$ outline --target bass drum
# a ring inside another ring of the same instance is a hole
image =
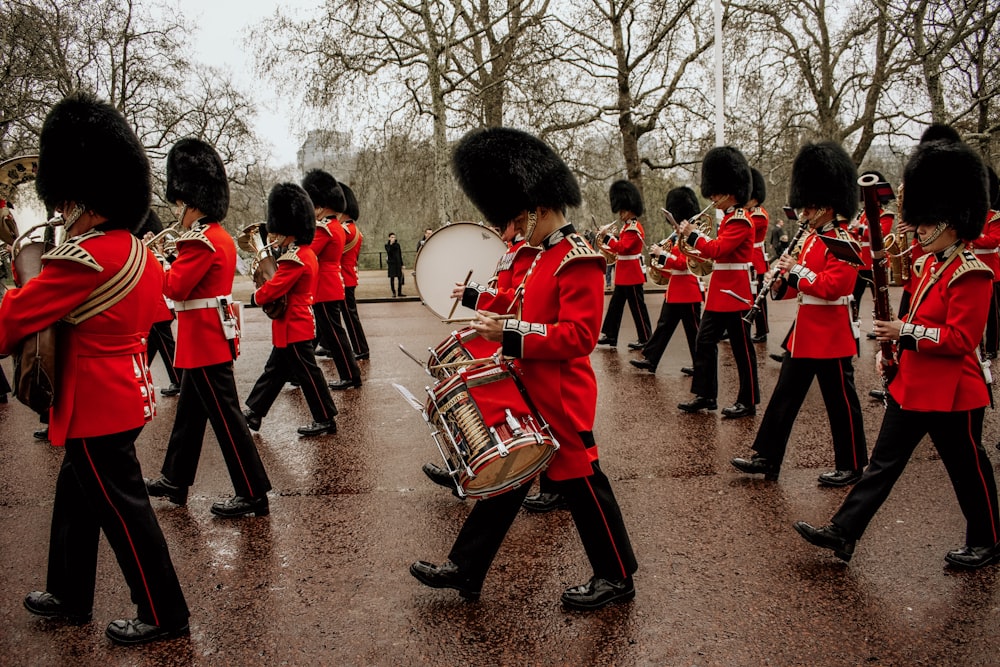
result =
[[[439,318],[460,317],[476,318],[474,311],[459,304],[453,315],[449,315],[454,304],[451,294],[454,284],[463,282],[471,270],[470,280],[484,285],[494,274],[497,263],[507,249],[506,245],[495,231],[479,223],[467,222],[456,222],[437,229],[427,239],[416,255],[414,270],[416,288],[424,304]]]

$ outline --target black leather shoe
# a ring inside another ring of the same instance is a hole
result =
[[[332,352],[328,349],[321,347],[317,347],[314,353],[316,357],[332,357]]]
[[[687,376],[694,376],[694,368],[692,367],[681,367],[681,373]]]
[[[329,390],[345,390],[355,388],[360,388],[362,384],[361,380],[339,380],[328,383]]]
[[[47,426],[39,430],[33,432],[33,438],[39,440],[48,441],[48,436],[49,430]]]
[[[762,334],[751,337],[751,342],[756,343],[767,343],[767,334]]]
[[[434,483],[444,487],[449,488],[456,497],[462,497],[458,494],[457,485],[453,477],[447,471],[436,465],[428,462],[423,464],[422,470],[427,477]]]
[[[875,340],[877,335],[873,332],[867,332],[865,337],[869,340]]]
[[[755,406],[748,406],[738,402],[733,405],[722,409],[721,413],[724,418],[735,419],[749,416],[753,416],[756,414],[756,410]]]
[[[764,474],[766,481],[777,481],[780,470],[780,463],[776,463],[764,457],[755,455],[748,459],[738,457],[731,460],[731,464],[736,468],[742,472],[750,474]]]
[[[566,508],[567,506],[565,499],[561,494],[555,493],[539,493],[526,497],[522,504],[525,510],[534,513],[543,513],[555,510]]]
[[[627,346],[629,350],[642,350],[645,346],[645,342],[628,342]]]
[[[886,400],[888,396],[888,391],[879,389],[869,390],[869,396],[874,399],[882,401]]]
[[[134,645],[179,637],[189,634],[189,625],[186,624],[177,628],[169,628],[148,624],[138,619],[122,619],[113,621],[107,626],[105,633],[108,638],[116,644],[125,645]]]
[[[610,339],[605,335],[601,334],[597,342],[597,345],[606,345],[613,348],[617,346],[617,341]]]
[[[261,427],[262,417],[251,410],[252,409],[247,408],[243,412],[248,428],[253,431],[259,431]]]
[[[438,566],[425,561],[418,561],[410,565],[410,574],[427,586],[434,588],[450,588],[458,591],[461,597],[470,601],[478,600],[481,593],[481,586],[472,582],[468,577],[462,575],[456,565],[449,560]]]
[[[821,485],[835,487],[840,487],[852,485],[862,478],[862,470],[836,470],[823,473],[818,476],[818,481]]]
[[[633,581],[631,576],[619,581],[606,580],[595,576],[586,584],[569,588],[564,591],[561,597],[562,604],[567,608],[582,610],[596,610],[613,603],[630,601],[635,597],[635,591]]]
[[[176,383],[171,383],[168,387],[160,391],[160,395],[163,397],[170,397],[177,396],[180,392],[180,385]]]
[[[235,518],[252,515],[259,517],[267,516],[269,513],[269,503],[266,495],[255,498],[248,498],[240,496],[235,496],[224,501],[213,503],[210,509],[211,513],[220,517],[231,518]]]
[[[297,433],[304,436],[310,436],[326,434],[337,434],[337,426],[335,420],[332,419],[325,422],[313,422],[307,425],[298,428]]]
[[[948,564],[959,568],[970,569],[974,569],[988,565],[1000,559],[1000,543],[990,546],[986,546],[974,547],[964,546],[959,549],[950,551],[946,554],[945,559]]]
[[[784,357],[785,356],[777,354],[771,353],[768,355],[770,359],[779,363],[783,363]]]
[[[358,360],[367,360],[371,357],[369,352],[363,352],[365,353],[360,353],[355,355],[355,359]]]
[[[703,409],[708,410],[717,410],[717,403],[716,399],[697,396],[692,400],[678,405],[678,409],[691,413],[697,412]]]
[[[795,530],[807,541],[816,546],[833,550],[835,556],[846,562],[851,560],[855,547],[855,541],[848,538],[838,526],[831,524],[817,528],[803,521],[799,521],[794,524]]]
[[[652,364],[649,360],[645,359],[630,359],[629,363],[636,368],[646,370],[651,373],[656,373],[656,366]]]
[[[406,296],[402,291],[398,292],[398,297],[404,297]]]
[[[147,492],[150,497],[163,497],[175,504],[181,506],[185,506],[188,495],[188,486],[176,485],[163,476],[154,479],[144,479]]]
[[[73,624],[84,624],[90,622],[92,618],[91,610],[82,610],[70,609],[61,601],[47,592],[41,591],[32,591],[24,598],[23,605],[30,612],[38,616],[61,619]]]

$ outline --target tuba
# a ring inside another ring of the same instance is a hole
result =
[[[244,228],[237,240],[237,244],[240,248],[253,255],[251,263],[251,272],[256,288],[260,288],[263,284],[273,277],[277,270],[277,262],[272,253],[272,248],[276,246],[278,242],[264,243],[265,228],[264,223],[254,223]],[[271,319],[281,318],[287,308],[288,300],[287,295],[282,295],[279,299],[263,304],[259,304],[263,312]]]

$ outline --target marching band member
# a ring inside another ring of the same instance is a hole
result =
[[[851,228],[853,236],[860,245],[862,262],[857,273],[856,283],[853,292],[852,314],[855,321],[860,321],[860,307],[862,296],[869,289],[874,297],[873,259],[871,249],[871,223],[867,218],[867,214],[862,210],[856,225]],[[891,232],[894,223],[895,215],[887,206],[892,197],[887,194],[884,199],[880,199],[881,216],[877,233],[881,233],[883,239]],[[886,181],[881,173],[875,170],[867,170],[861,175],[875,175],[880,183]],[[869,333],[867,338],[874,338],[873,334]]]
[[[317,168],[306,173],[301,184],[315,206],[316,233],[311,245],[319,264],[319,280],[313,308],[320,341],[334,362],[340,379],[329,383],[329,389],[340,390],[362,387],[362,380],[360,370],[349,338],[342,324],[342,315],[345,304],[345,291],[341,265],[346,234],[336,212],[346,210],[346,199],[339,183],[328,173]]]
[[[211,425],[221,449],[236,496],[213,504],[210,512],[221,517],[264,516],[270,512],[266,492],[272,488],[240,408],[233,367],[239,340],[231,307],[236,260],[235,242],[220,223],[229,210],[229,187],[222,159],[211,145],[198,139],[189,138],[178,141],[168,153],[166,168],[166,200],[176,203],[180,222],[186,231],[176,240],[177,255],[167,272],[164,293],[174,301],[178,333],[174,365],[181,370],[181,391],[173,427],[159,478],[147,481],[149,496],[164,497],[176,505],[186,505],[189,487],[194,483],[207,423]]]
[[[751,168],[752,180],[751,194],[747,206],[754,230],[753,266],[756,284],[755,295],[763,289],[764,279],[769,267],[765,251],[765,244],[770,224],[768,212],[763,206],[766,196],[766,182],[762,173],[755,168]],[[754,320],[755,333],[751,339],[753,343],[766,343],[769,330],[767,318],[767,299],[761,301],[761,306]]]
[[[986,169],[978,153],[960,141],[937,140],[919,144],[904,169],[905,196],[900,211],[902,218],[917,227],[919,241],[927,253],[914,267],[918,280],[906,318],[874,322],[878,341],[894,341],[899,351],[898,371],[888,386],[890,398],[869,465],[828,525],[817,528],[800,521],[794,527],[810,543],[832,550],[839,559],[850,561],[858,541],[901,475],[918,443],[928,434],[946,469],[966,522],[965,545],[946,554],[945,561],[956,568],[979,568],[1000,559],[1000,516],[997,509],[997,490],[992,466],[981,443],[983,417],[990,396],[977,351],[987,319],[993,272],[965,246],[980,235],[989,205]]]
[[[687,257],[681,253],[679,244],[675,243],[670,251],[666,252],[658,246],[653,246],[650,252],[654,256],[650,259],[670,274],[656,328],[642,351],[643,359],[630,359],[630,365],[654,373],[678,323],[682,322],[692,360],[694,359],[703,298],[703,289],[700,281],[690,270]],[[665,207],[677,221],[686,220],[697,215],[700,209],[695,192],[690,188],[685,186],[671,189],[666,196]]]
[[[175,314],[165,295],[161,300],[162,307],[158,306],[156,319],[148,337],[149,342],[147,350],[148,364],[152,364],[155,357],[159,354],[167,374],[170,383],[168,387],[159,392],[161,396],[170,397],[178,395],[180,391],[180,378],[174,366],[173,361],[176,345],[172,330],[172,324],[175,318]],[[136,232],[136,236],[145,241],[163,231],[163,226],[158,215],[151,208],[140,229]],[[161,259],[157,254],[157,260]]]
[[[750,341],[749,324],[742,320],[753,304],[751,277],[753,242],[753,226],[744,208],[750,194],[752,181],[750,167],[739,149],[729,146],[712,148],[706,155],[702,164],[701,195],[710,199],[724,215],[719,227],[717,238],[713,240],[701,233],[693,221],[682,223],[679,232],[689,245],[715,261],[704,312],[697,337],[692,385],[693,400],[678,405],[678,409],[688,412],[717,409],[718,387],[718,343],[727,332],[739,377],[739,389],[735,404],[722,410],[725,418],[738,418],[755,415],[759,396],[755,350]]]
[[[996,210],[1000,205],[1000,181],[992,167],[987,166],[989,182],[989,190],[990,208],[987,212],[986,220],[981,235],[971,243],[973,253],[994,272],[993,290],[990,309],[983,344],[983,356],[988,359],[995,359],[1000,345],[1000,253],[1000,211]]]
[[[612,212],[616,213],[624,226],[618,236],[607,233],[597,241],[617,256],[613,291],[603,323],[598,344],[616,347],[624,306],[628,303],[638,337],[638,343],[629,343],[629,349],[642,349],[651,334],[649,314],[644,299],[645,269],[643,265],[644,230],[638,218],[644,213],[644,206],[640,193],[634,184],[625,180],[618,180],[611,185],[609,195]]]
[[[355,293],[358,282],[358,259],[363,241],[363,235],[357,225],[359,214],[359,206],[353,190],[346,183],[340,183],[345,199],[345,210],[338,212],[345,234],[345,245],[341,263],[341,267],[345,288],[345,306],[344,317],[345,327],[357,360],[369,360],[370,350],[358,312]]]
[[[855,266],[832,255],[820,237],[829,237],[852,242],[846,228],[858,208],[858,175],[852,160],[839,144],[825,142],[803,146],[793,163],[789,199],[792,206],[801,210],[800,223],[814,230],[806,236],[797,260],[785,253],[778,260],[777,269],[786,273],[771,290],[785,298],[798,298],[796,317],[783,345],[785,351],[779,376],[752,447],[755,453],[751,459],[733,458],[732,464],[744,473],[763,473],[768,480],[777,479],[794,423],[814,377],[818,381],[827,411],[834,444],[836,470],[819,475],[820,485],[843,486],[856,482],[868,460],[861,410],[854,382],[852,358],[859,350],[850,305],[858,270]]]
[[[99,535],[104,531],[138,610],[137,618],[111,622],[104,633],[117,644],[137,644],[187,634],[189,612],[162,533],[146,493],[133,443],[155,412],[154,390],[146,361],[146,341],[162,291],[163,271],[151,252],[130,232],[140,226],[150,206],[150,167],[142,145],[119,111],[87,93],[69,94],[51,110],[42,126],[36,190],[48,208],[63,215],[68,240],[43,256],[43,271],[20,288],[10,290],[0,304],[0,353],[12,353],[21,339],[61,320],[55,395],[51,413],[50,439],[54,445],[65,445],[63,462],[55,486],[46,590],[28,593],[23,605],[33,614],[81,624],[91,621],[97,572]]]
[[[267,232],[280,238],[280,247],[286,250],[278,259],[276,274],[254,292],[256,303],[266,304],[288,294],[288,305],[284,313],[271,321],[273,347],[264,369],[247,398],[245,415],[251,429],[257,430],[286,382],[294,377],[298,379],[313,419],[313,423],[296,429],[299,434],[308,436],[337,433],[337,426],[334,417],[338,412],[322,372],[316,362],[313,345],[316,329],[312,306],[319,271],[317,259],[310,245],[315,233],[316,225],[313,202],[299,185],[284,183],[273,186],[268,199]]]
[[[565,219],[565,208],[582,203],[578,183],[564,163],[546,144],[529,134],[506,127],[472,131],[460,141],[453,156],[454,171],[461,187],[489,221],[502,227],[505,241],[520,233],[531,246],[541,247],[525,277],[516,320],[496,320],[482,310],[473,328],[484,338],[501,344],[503,354],[516,360],[524,386],[560,444],[547,471],[566,499],[594,573],[588,583],[565,590],[561,602],[568,608],[590,610],[634,598],[632,574],[638,569],[615,495],[599,464],[593,429],[597,394],[596,379],[588,358],[596,344],[603,307],[603,261]],[[429,587],[456,589],[464,599],[478,599],[485,576],[530,487],[524,485],[474,504],[445,563],[439,566],[420,560],[409,567],[412,575]]]

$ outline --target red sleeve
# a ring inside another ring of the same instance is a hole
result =
[[[214,251],[203,242],[191,240],[178,245],[178,256],[166,273],[164,292],[167,297],[176,301],[182,301],[188,299],[191,293],[200,283],[213,264]]]
[[[714,240],[699,234],[695,243],[695,248],[701,252],[705,257],[713,259],[734,253],[747,239],[753,232],[750,220],[740,219],[736,219],[722,227],[718,237]]]
[[[623,255],[629,255],[640,254],[643,249],[643,239],[637,230],[633,229],[629,229],[622,233],[620,238],[609,237],[606,245],[616,254]]]
[[[277,261],[277,270],[274,276],[254,292],[254,301],[259,304],[265,304],[276,300],[290,291],[306,269],[304,265],[292,260]]]
[[[831,301],[845,296],[852,293],[857,279],[857,270],[855,266],[831,256],[827,253],[827,262],[824,268],[816,274],[815,280],[811,282],[800,278],[797,283],[797,290],[804,294]]]
[[[919,330],[920,321],[919,308],[914,323],[906,322],[901,330],[900,347],[904,349],[915,349],[922,354],[963,357],[980,344],[985,328],[989,309],[982,305],[989,302],[992,294],[992,277],[986,271],[974,271],[960,277],[956,283],[962,283],[961,289],[948,288],[947,292],[945,325],[922,332],[913,330],[915,324]]]

